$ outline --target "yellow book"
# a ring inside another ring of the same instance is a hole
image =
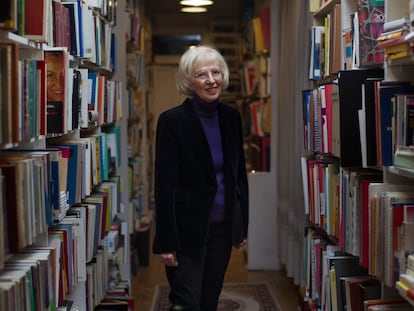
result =
[[[252,19],[253,27],[255,42],[255,51],[258,52],[263,51],[264,49],[263,37],[262,34],[263,34],[262,30],[261,21],[259,17],[256,17]]]
[[[403,52],[408,52],[410,48],[410,46],[408,42],[403,42],[395,45],[391,45],[383,48],[386,55],[391,54]]]
[[[332,311],[338,311],[337,308],[337,295],[336,278],[336,274],[335,269],[330,269],[329,272],[330,285],[331,301]]]
[[[405,57],[409,55],[411,53],[407,50],[405,50],[403,51],[397,52],[389,54],[387,52],[386,56],[386,60],[393,60]]]

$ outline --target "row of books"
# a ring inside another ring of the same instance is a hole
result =
[[[85,68],[71,68],[69,64],[69,56],[66,48],[54,48],[45,50],[43,59],[20,59],[17,43],[1,43],[0,48],[1,57],[0,68],[2,79],[0,85],[3,105],[0,114],[2,125],[0,129],[0,144],[5,145],[25,141],[38,136],[53,133],[63,134],[78,128],[87,128],[91,125],[100,125],[113,122],[121,119],[121,83],[110,79],[106,76]]]
[[[339,83],[340,94],[341,166],[356,166],[371,167],[392,166],[394,162],[394,155],[398,146],[407,146],[412,145],[409,138],[411,131],[409,117],[409,99],[408,95],[413,93],[413,88],[408,81],[383,81],[382,73],[370,70],[364,71],[341,72]],[[361,150],[360,154],[354,153],[355,143],[350,141],[356,137],[360,137],[358,144]]]
[[[404,273],[400,274],[399,279],[396,283],[396,287],[400,294],[406,299],[412,303],[414,303],[414,253],[407,255],[407,261],[405,266]]]
[[[85,282],[87,286],[87,296],[88,300],[87,309],[92,311],[105,297],[108,286],[108,282],[111,272],[108,265],[111,250],[105,238],[112,232],[118,232],[116,228],[111,231],[105,229],[104,236],[100,230],[105,226],[105,216],[103,212],[104,204],[96,203],[83,203],[71,208],[61,223],[50,227],[48,231],[48,244],[44,246],[30,246],[9,257],[0,274],[0,305],[3,310],[19,310],[23,311],[36,310],[53,310],[60,306],[65,305],[80,282]]]
[[[80,202],[90,196],[94,188],[114,188],[115,177],[109,177],[110,168],[119,166],[120,151],[119,142],[119,131],[108,129],[108,133],[101,133],[84,138],[65,140],[52,140],[46,149],[33,150],[25,149],[11,149],[3,151],[0,155],[0,167],[3,187],[0,188],[1,198],[0,202],[4,220],[2,230],[6,238],[0,250],[1,257],[4,261],[5,254],[14,253],[25,247],[34,243],[37,237],[47,230],[47,225],[60,222],[66,214],[70,204]],[[119,194],[116,200],[112,202],[111,218],[119,211],[116,202],[119,198]],[[1,265],[5,262],[0,260]]]
[[[342,29],[341,4],[331,1],[323,7],[322,13],[320,13],[321,8],[310,1],[311,8],[314,12],[314,17],[317,22],[311,29],[310,40],[309,79],[318,80],[332,76],[337,74],[340,69],[350,70],[353,69],[382,66],[384,59],[384,53],[383,49],[377,47],[377,37],[383,33],[384,21],[384,0],[373,1],[363,0],[358,3],[357,10],[349,16],[351,23],[350,27]],[[341,54],[345,56],[341,64]]]
[[[56,283],[54,289],[59,289],[54,300],[60,305],[72,292],[79,281],[87,281],[86,274],[86,263],[92,262],[99,252],[100,245],[104,245],[111,252],[115,252],[119,243],[119,230],[114,222],[115,217],[120,211],[120,178],[101,175],[99,183],[97,175],[90,193],[84,183],[89,179],[93,184],[92,169],[93,165],[81,165],[88,161],[85,151],[81,161],[78,156],[81,152],[75,148],[85,143],[85,139],[78,139],[82,142],[71,141],[60,144],[52,144],[54,149],[43,150],[17,151],[8,150],[3,152],[2,156],[1,175],[2,186],[0,207],[2,215],[1,228],[3,235],[0,252],[0,266],[6,269],[10,262],[10,254],[19,254],[39,243],[39,236],[47,233],[48,237],[46,240],[49,247],[55,244],[53,236],[58,236],[62,243],[62,261],[54,274],[56,278],[60,277],[60,284]],[[107,279],[103,278],[90,288],[94,291],[107,283]],[[14,286],[9,286],[6,295],[12,295],[16,290]],[[59,203],[55,201],[54,191],[58,191],[61,197]],[[99,269],[94,274],[95,278],[106,269]],[[54,163],[59,154],[63,161],[59,163]],[[33,310],[10,307],[9,310]],[[102,293],[99,300],[95,300],[95,306],[104,297]],[[64,154],[72,155],[65,162]],[[76,196],[70,195],[72,191],[76,191]],[[77,182],[75,186],[70,186],[73,181]],[[58,183],[68,184],[67,188]],[[73,201],[69,210],[69,200]],[[77,167],[70,166],[77,163]],[[55,208],[56,203],[59,209]],[[45,284],[42,280],[40,284]],[[21,280],[16,282],[20,284]]]
[[[338,84],[328,84],[322,85],[315,89],[305,90],[302,92],[303,104],[303,131],[304,135],[303,140],[305,150],[323,153],[329,153],[335,156],[340,156],[339,121],[339,95]]]
[[[1,13],[5,15],[4,21],[0,24],[0,28],[12,31],[31,40],[44,43],[51,47],[67,47],[68,51],[73,55],[88,59],[93,62],[111,71],[114,65],[114,45],[112,31],[112,27],[115,22],[115,17],[116,7],[113,1],[103,0],[86,1],[74,0],[54,1],[50,0],[30,1],[7,0],[5,6],[6,11]]]
[[[317,80],[334,75],[341,69],[341,37],[342,39],[341,30],[341,4],[335,4],[331,10],[326,15],[323,19],[323,25],[316,25],[312,27],[311,36],[311,45],[309,67],[309,79]]]
[[[403,272],[395,268],[395,262],[399,263],[399,267],[405,267],[404,257],[390,258],[402,249],[395,250],[396,245],[402,245],[405,252],[414,251],[412,245],[407,243],[407,237],[400,234],[407,231],[409,225],[404,225],[404,230],[400,229],[403,223],[411,223],[410,218],[401,218],[409,207],[396,203],[399,197],[403,198],[405,203],[411,202],[410,194],[403,193],[413,190],[408,186],[401,186],[382,183],[382,176],[377,171],[353,171],[340,169],[332,172],[334,165],[323,161],[304,159],[303,184],[308,187],[305,193],[305,205],[310,209],[305,212],[309,215],[310,221],[330,235],[335,236],[341,249],[360,258],[362,267],[368,270],[371,275],[379,277],[387,286],[393,286],[397,275]],[[393,225],[398,226],[399,233],[393,236]],[[399,223],[393,220],[393,214],[398,211]],[[388,192],[397,190],[401,192],[389,196]],[[381,260],[385,260],[382,265]]]
[[[402,58],[411,55],[412,51],[410,39],[414,33],[409,33],[410,27],[409,20],[408,16],[395,20],[389,21],[384,24],[384,32],[380,34],[377,38],[377,49],[383,49],[385,56],[385,60],[389,61]]]
[[[414,245],[412,241],[412,235],[414,228],[414,203],[413,186],[409,184],[390,184],[382,181],[382,174],[376,171],[340,169],[335,173],[329,175],[329,163],[322,160],[311,160],[303,158],[305,169],[303,169],[303,180],[305,195],[305,204],[309,209],[306,213],[310,216],[310,221],[328,236],[334,236],[337,241],[336,246],[348,254],[358,257],[358,266],[366,270],[369,275],[377,278],[383,284],[393,288],[400,276],[407,273],[408,255],[414,253]],[[328,185],[329,179],[332,185]]]
[[[413,116],[412,107],[414,90],[408,81],[383,81],[383,69],[373,70],[360,70],[340,71],[338,84],[326,84],[314,89],[303,91],[303,122],[304,144],[305,150],[323,153],[327,153],[340,158],[341,167],[363,167],[367,168],[398,165],[408,168],[413,168],[411,160],[412,156]]]
[[[271,86],[270,71],[271,61],[269,57],[262,55],[251,60],[244,61],[243,67],[240,69],[241,85],[242,92],[245,96],[258,97],[263,98],[269,96],[271,91]]]
[[[304,212],[308,216],[311,223],[323,229],[329,235],[338,237],[340,233],[340,226],[339,191],[339,166],[338,161],[333,161],[329,162],[309,156],[303,156],[301,165],[302,173],[302,182],[304,194]]]
[[[305,252],[304,271],[303,278],[305,286],[305,294],[308,300],[309,310],[330,310],[337,311],[352,310],[356,311],[381,310],[412,310],[412,305],[402,298],[390,295],[386,292],[379,279],[372,276],[364,269],[360,265],[360,260],[357,256],[353,256],[340,250],[340,248],[322,232],[308,226],[305,235]]]
[[[256,16],[248,20],[244,35],[245,37],[244,44],[242,47],[242,53],[245,58],[252,58],[256,55],[268,51],[270,48],[271,29],[270,20],[270,7],[263,7]]]

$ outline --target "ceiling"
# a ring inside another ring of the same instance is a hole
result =
[[[187,32],[205,31],[209,26],[211,20],[227,20],[235,18],[241,21],[243,15],[244,1],[242,0],[214,0],[213,5],[208,6],[208,12],[204,13],[195,13],[193,14],[180,12],[181,6],[179,2],[181,0],[144,0],[144,7],[145,15],[150,18],[153,32],[158,33],[179,32],[183,33]]]

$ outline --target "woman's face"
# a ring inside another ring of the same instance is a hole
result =
[[[212,60],[204,63],[196,63],[194,67],[193,75],[192,79],[193,85],[193,91],[204,101],[208,103],[212,103],[216,101],[219,97],[221,93],[222,89],[223,76],[217,61]]]

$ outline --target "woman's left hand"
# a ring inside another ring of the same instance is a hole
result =
[[[247,239],[244,239],[238,246],[237,248],[241,248],[247,245]]]

